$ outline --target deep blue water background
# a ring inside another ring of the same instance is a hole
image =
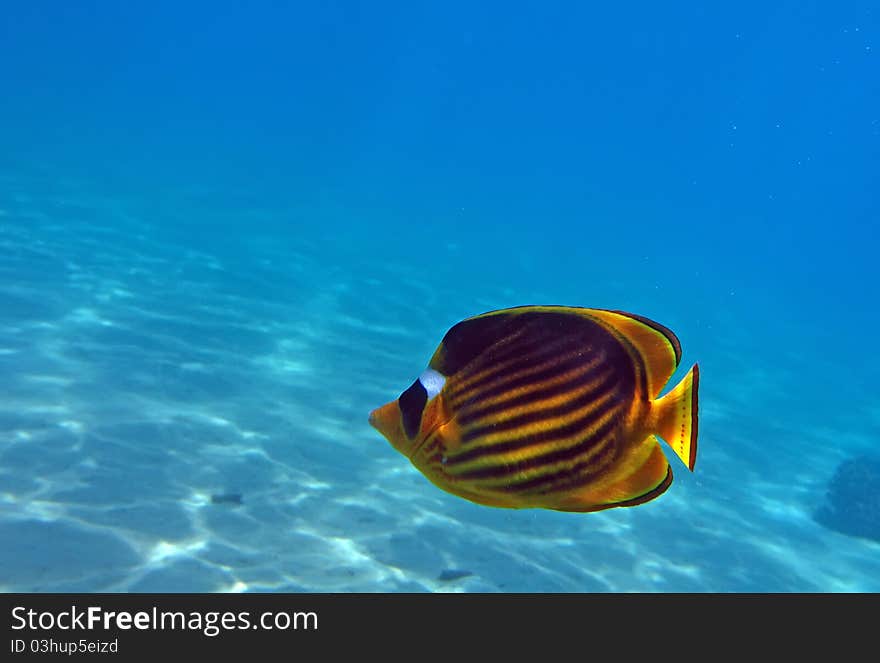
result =
[[[877,231],[880,166],[880,17],[872,2],[750,2],[733,5],[455,2],[132,2],[4,2],[0,22],[0,356],[6,378],[0,421],[0,526],[9,548],[1,553],[0,588],[31,590],[214,590],[839,591],[880,589],[880,545],[822,529],[811,517],[838,462],[877,449],[880,414],[876,401]],[[671,326],[683,341],[686,367],[701,363],[701,455],[693,477],[680,464],[670,493],[648,506],[586,516],[487,509],[438,493],[368,427],[365,415],[413,381],[449,325],[484,310],[531,302],[629,309]],[[204,504],[205,496],[227,489],[244,494],[243,508]],[[453,585],[435,579],[449,567],[472,573]],[[202,427],[212,416],[228,422],[216,440]],[[291,542],[306,531],[314,551],[300,554]],[[539,549],[542,572],[529,566]],[[685,571],[668,570],[686,556]]]

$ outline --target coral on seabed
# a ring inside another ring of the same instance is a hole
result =
[[[848,535],[880,541],[880,458],[867,456],[859,456],[842,461],[829,481],[826,503],[817,509],[813,516],[816,522],[830,529]]]

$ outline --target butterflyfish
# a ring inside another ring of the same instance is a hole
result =
[[[681,361],[681,345],[673,331],[643,316],[620,311],[560,306],[523,306],[484,313],[459,322],[448,330],[422,374],[394,400],[372,411],[368,421],[429,480],[445,491],[479,504],[509,508],[543,508],[563,511],[586,512],[643,504],[663,494],[673,482],[672,470],[657,437],[693,472],[697,453],[699,368],[696,363],[672,390],[659,395]]]

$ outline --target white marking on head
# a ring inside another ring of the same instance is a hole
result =
[[[446,379],[442,374],[431,368],[426,368],[419,377],[418,380],[426,390],[429,400],[439,394],[445,383]]]

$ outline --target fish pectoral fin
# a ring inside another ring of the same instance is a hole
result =
[[[656,437],[651,436],[642,444],[647,450],[647,454],[640,454],[633,470],[616,481],[598,488],[589,488],[572,495],[556,509],[566,511],[596,511],[616,507],[627,507],[639,505],[654,499],[667,490],[673,479],[672,471]]]

